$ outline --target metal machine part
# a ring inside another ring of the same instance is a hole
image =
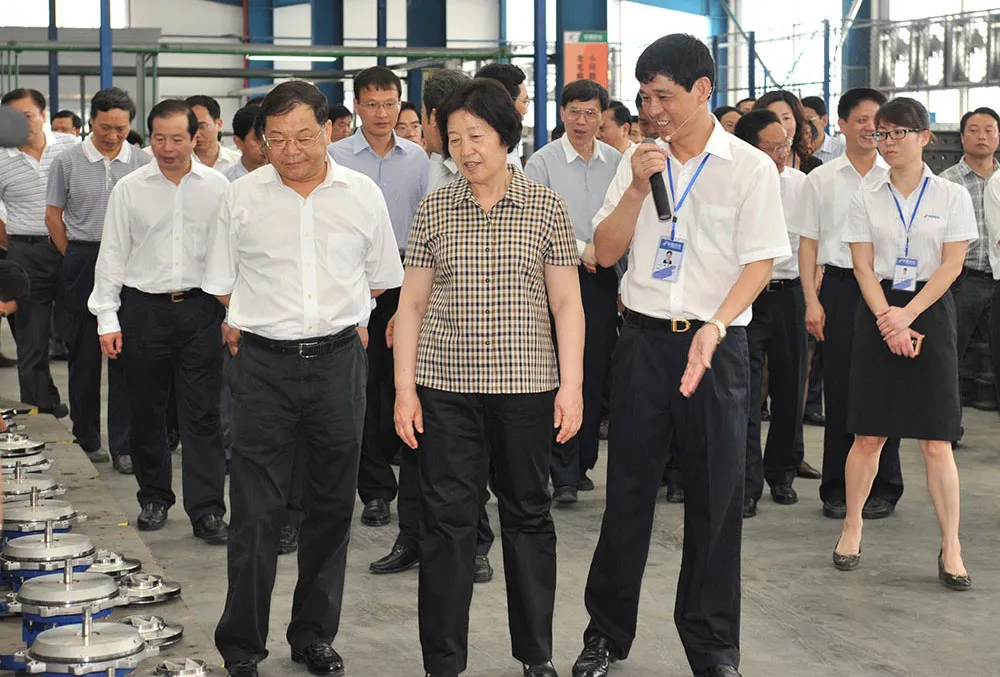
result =
[[[66,531],[86,520],[86,515],[77,511],[69,502],[54,499],[42,500],[36,487],[29,496],[29,502],[17,502],[4,507],[3,533],[6,538],[20,537],[26,534],[44,532],[47,521],[52,523],[54,532]]]
[[[40,441],[32,440],[27,434],[16,432],[0,432],[0,456],[7,458],[21,456],[40,451],[45,448],[45,443]]]
[[[15,474],[17,465],[20,465],[26,474],[43,472],[51,468],[52,463],[43,453],[35,451],[22,456],[5,458],[0,459],[0,467],[4,476],[10,476]]]
[[[3,495],[5,504],[28,501],[33,489],[37,489],[40,498],[48,498],[65,493],[65,488],[58,484],[52,476],[42,473],[25,473],[24,468],[18,464],[15,468],[14,474],[4,478]]]
[[[183,635],[184,627],[179,624],[170,624],[160,617],[153,615],[131,615],[120,620],[119,622],[135,628],[147,643],[162,649],[172,646],[180,641]]]
[[[223,668],[212,666],[205,661],[199,659],[185,658],[168,658],[151,662],[147,665],[143,665],[135,672],[134,677],[224,677],[229,673]]]
[[[178,583],[166,580],[161,576],[155,574],[141,573],[134,573],[123,577],[119,582],[122,593],[127,599],[128,606],[154,604],[164,602],[180,596],[182,586]]]
[[[72,560],[72,567],[89,566],[96,551],[90,538],[84,534],[54,533],[55,522],[47,519],[43,534],[22,537],[10,540],[4,545],[0,558],[0,565],[7,571],[41,571],[48,572],[63,569],[67,560]]]
[[[81,615],[86,610],[97,612],[125,604],[125,599],[115,580],[108,575],[86,572],[76,572],[71,568],[72,560],[66,559],[62,573],[39,576],[26,581],[13,596],[13,600],[9,606],[11,611],[43,618],[76,614]]]
[[[129,558],[119,553],[104,549],[98,549],[93,558],[93,562],[88,570],[89,572],[106,574],[111,576],[117,580],[123,577],[140,571],[142,567],[142,562],[134,558]]]

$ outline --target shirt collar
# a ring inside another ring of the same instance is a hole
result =
[[[875,192],[879,190],[884,186],[890,184],[890,172],[883,172],[872,180],[868,187],[871,192]],[[933,178],[936,176],[925,162],[923,165],[923,172],[921,177],[921,181],[928,178]]]
[[[958,165],[959,170],[963,175],[967,175],[976,172],[972,168],[966,161],[965,155],[963,155]],[[995,173],[1000,168],[1000,161],[999,163],[995,157],[993,159],[993,169]]]
[[[352,152],[356,155],[367,149],[371,149],[372,153],[376,152],[372,149],[371,144],[363,133],[363,127],[359,127],[354,134],[350,137],[352,142]],[[389,155],[399,152],[405,154],[406,150],[401,142],[402,140],[392,130],[393,145],[389,152]]]
[[[162,171],[155,156],[152,160],[142,167],[140,171],[144,172],[143,176],[147,181],[152,179],[159,178],[169,181]],[[213,170],[195,160],[195,156],[192,156],[191,169],[185,176],[193,176],[196,178],[201,179],[210,174]]]
[[[556,142],[560,144],[565,155],[567,164],[571,163],[578,158],[583,159],[582,157],[574,147],[568,137],[568,134],[565,134]],[[601,142],[595,138],[593,141],[594,145],[594,157],[604,162],[605,158]]]
[[[854,167],[845,151],[844,153],[831,160],[828,164],[834,166],[836,171],[838,171],[849,168],[853,171],[857,171]],[[876,153],[873,169],[888,169],[889,167],[880,154]]]
[[[518,171],[512,165],[508,165],[508,170],[511,175],[511,180],[506,193],[498,203],[510,202],[515,205],[523,207],[527,202],[528,197],[529,181],[522,172]],[[454,203],[474,202],[475,198],[469,182],[464,176],[460,177],[449,185],[453,187],[453,193],[452,198]]]
[[[345,184],[350,184],[348,173],[351,171],[335,163],[328,152],[326,156],[327,166],[327,170],[325,178],[317,188],[322,188],[330,186],[334,182]],[[247,175],[255,177],[259,183],[270,183],[284,185],[280,175],[274,165],[270,163]]]
[[[89,135],[82,144],[84,152],[88,160],[93,163],[100,162],[106,158],[96,147],[93,142],[93,136]],[[120,161],[124,163],[128,163],[131,156],[131,145],[127,141],[123,141],[120,151],[111,161]]]
[[[736,137],[725,131],[714,115],[711,118],[713,122],[713,131],[704,148],[702,154],[708,154],[731,162],[733,158],[732,151],[732,143],[736,142]],[[669,144],[658,138],[656,142],[663,148],[669,149]]]
[[[459,176],[459,171],[456,164],[452,158],[445,159],[441,154],[435,153],[431,153],[431,161],[443,166],[452,176]]]
[[[47,152],[52,145],[60,140],[55,133],[47,129],[44,129],[43,133],[46,139],[46,146],[43,153]],[[21,154],[28,155],[16,147],[6,148],[0,149],[4,154],[11,157],[15,157]]]

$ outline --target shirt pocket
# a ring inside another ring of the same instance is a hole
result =
[[[735,256],[736,247],[735,236],[735,230],[736,208],[712,205],[701,205],[699,209],[699,218],[697,234],[695,245],[701,252],[709,254],[721,254],[729,256]]]
[[[356,277],[359,269],[362,265],[362,239],[357,233],[336,231],[328,234],[327,239],[327,260],[330,273],[336,278],[342,280],[348,280]]]

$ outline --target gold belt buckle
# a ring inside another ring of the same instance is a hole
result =
[[[684,333],[690,330],[691,326],[690,320],[681,318],[671,318],[671,331],[675,333]]]
[[[185,292],[181,291],[182,292],[170,292],[170,299],[172,303],[176,303],[183,302],[185,298]]]

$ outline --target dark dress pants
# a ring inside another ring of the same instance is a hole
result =
[[[207,514],[224,515],[226,510],[224,498],[225,458],[220,423],[220,383],[222,376],[222,359],[218,348],[219,326],[224,316],[224,308],[215,297],[198,291],[176,303],[162,295],[151,295],[125,287],[120,311],[122,330],[122,360],[132,404],[131,451],[135,476],[138,484],[137,501],[142,506],[157,503],[169,508],[176,502],[172,486],[172,458],[167,439],[167,421],[171,390],[175,390],[182,450],[182,473],[184,508],[193,523]]]
[[[28,299],[18,306],[15,338],[17,346],[18,372],[20,391],[20,400],[44,410],[50,410],[60,402],[60,395],[53,381],[50,369],[49,354],[53,303],[61,283],[62,256],[45,236],[29,237],[11,235],[7,260],[20,264],[29,276],[30,292]]]
[[[387,290],[376,298],[376,307],[372,310],[368,326],[369,342],[367,350],[369,368],[366,395],[367,400],[358,483],[358,494],[364,504],[376,499],[392,501],[397,494],[397,480],[390,463],[402,444],[395,432],[393,416],[395,400],[393,349],[387,347],[385,337],[388,322],[394,315],[398,307],[400,288]]]
[[[824,449],[820,497],[824,502],[833,499],[846,500],[845,471],[847,458],[854,441],[854,435],[847,432],[847,416],[850,374],[855,315],[859,303],[863,303],[859,286],[851,270],[827,267],[820,293],[820,300],[826,315],[824,331],[824,392],[826,411],[826,422],[824,430]],[[881,498],[895,505],[903,493],[903,481],[899,456],[899,438],[890,438],[883,448],[880,458],[879,467],[870,496]]]
[[[68,370],[70,407],[75,441],[87,452],[101,448],[101,374],[104,358],[100,347],[96,317],[90,313],[87,303],[94,286],[94,271],[100,243],[70,241],[63,262],[63,279],[66,306],[70,321]],[[130,403],[121,359],[108,360],[108,403],[107,420],[110,455],[115,458],[129,454]]]
[[[798,285],[761,293],[753,305],[753,318],[746,330],[750,363],[749,417],[746,445],[746,496],[761,500],[765,479],[771,487],[781,484],[792,485],[796,475],[796,470],[803,459],[802,426],[806,370],[807,346],[802,287]],[[761,447],[761,386],[766,358],[767,362],[771,419],[763,458]]]
[[[962,371],[966,353],[974,335],[977,331],[993,346],[997,345],[991,338],[991,309],[993,296],[994,282],[990,274],[984,274],[965,268],[958,279],[952,284],[951,289],[956,308],[957,342],[959,367]],[[976,373],[961,373],[962,381],[975,380]]]
[[[806,401],[804,413],[814,415],[823,415],[823,373],[822,344],[809,335],[807,339],[809,347],[813,349],[809,372]]]
[[[469,612],[473,587],[473,562],[477,540],[477,525],[492,462],[494,489],[498,499],[512,656],[526,665],[546,662],[552,658],[552,626],[556,579],[556,533],[550,512],[551,500],[548,487],[555,391],[535,394],[501,395],[464,394],[419,387],[425,431],[419,438],[420,493],[423,510],[419,547],[421,556],[418,599],[420,635],[425,670],[432,675],[457,675],[467,668]]]
[[[694,330],[682,334],[653,326],[628,311],[614,356],[606,508],[586,587],[585,602],[591,619],[584,638],[597,635],[610,639],[619,658],[627,657],[635,637],[641,584],[648,554],[657,494],[667,458],[668,442],[674,436],[685,488],[683,555],[673,616],[690,665],[697,674],[717,664],[739,665],[742,509],[749,394],[749,361],[745,328],[732,327],[713,355],[712,366],[689,399],[678,392]]]
[[[304,511],[298,553],[298,576],[286,638],[294,651],[320,642],[332,643],[338,631],[342,605],[347,552],[354,506],[364,413],[367,359],[354,327],[336,336],[337,345],[331,353],[310,359],[292,354],[277,354],[244,339],[228,373],[235,400],[235,441],[231,466],[230,493],[231,519],[228,542],[228,590],[225,608],[215,633],[216,646],[227,664],[248,660],[260,661],[268,655],[266,644],[280,533],[285,517],[298,455],[304,455],[302,485]]]
[[[595,467],[598,459],[599,435],[602,416],[602,395],[617,329],[617,277],[613,268],[599,268],[593,275],[580,265],[579,274],[582,301],[585,313],[585,335],[583,391],[584,409],[581,429],[576,436],[564,444],[554,444],[551,466],[552,486],[576,486],[581,476]]]
[[[994,385],[997,395],[997,402],[1000,403],[1000,357],[997,353],[1000,349],[1000,282],[994,282],[994,289],[991,303],[990,322],[990,337],[992,352],[991,356],[994,375]]]

